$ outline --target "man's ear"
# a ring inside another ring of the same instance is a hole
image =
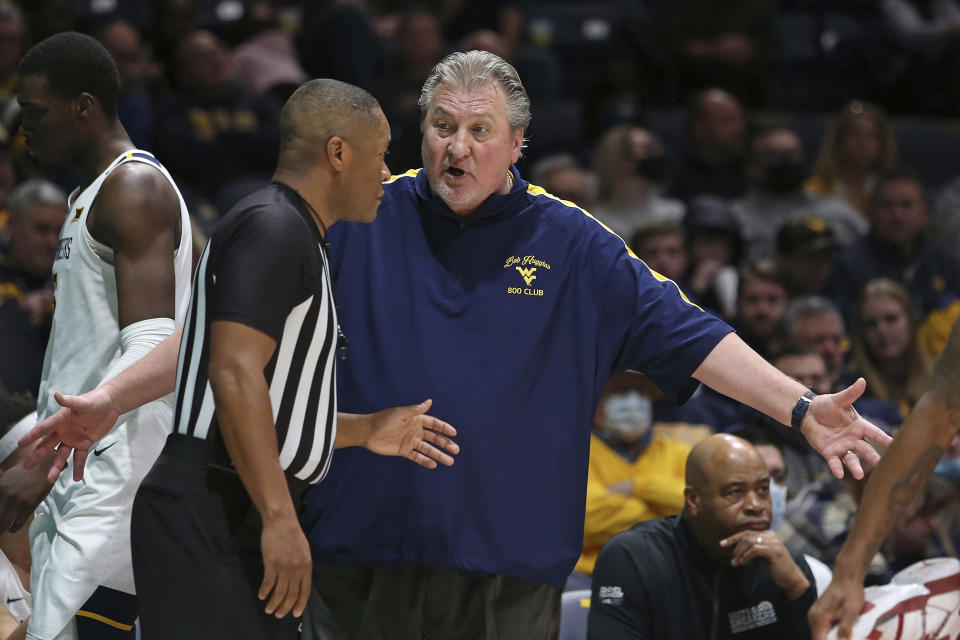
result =
[[[689,512],[691,516],[697,516],[699,509],[699,504],[700,498],[695,489],[689,485],[684,488],[684,497],[685,509]]]
[[[92,94],[85,92],[81,92],[74,100],[75,113],[79,119],[88,118],[92,116],[94,106],[97,104],[97,99]]]
[[[344,171],[351,158],[351,151],[347,142],[342,138],[338,136],[333,136],[327,143],[326,147],[328,160],[335,171],[340,172]]]

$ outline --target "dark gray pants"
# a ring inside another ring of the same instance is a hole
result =
[[[301,640],[547,640],[551,635],[559,600],[560,588],[505,576],[468,576],[455,569],[407,565],[375,569],[349,564],[316,564],[313,577],[313,590],[302,628]]]

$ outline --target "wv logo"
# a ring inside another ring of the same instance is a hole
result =
[[[516,269],[521,275],[527,286],[530,286],[533,280],[534,280],[538,277],[532,274],[538,269],[535,267],[533,267],[526,269],[517,266]]]
[[[80,218],[84,210],[84,207],[77,207],[75,210],[75,215],[73,219],[70,221],[79,221]]]

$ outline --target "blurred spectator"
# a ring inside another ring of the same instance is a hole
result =
[[[729,210],[728,201],[712,196],[699,196],[690,201],[682,225],[686,228],[689,265],[685,281],[701,306],[705,306],[727,319],[734,317],[736,310],[738,279],[737,265],[740,261],[742,246],[739,227]]]
[[[216,37],[208,31],[198,30],[184,37],[177,48],[175,74],[177,90],[166,96],[157,106],[157,155],[177,178],[187,184],[198,194],[214,204],[221,213],[251,190],[269,181],[273,162],[279,143],[278,121],[280,106],[270,95],[254,96],[237,82],[232,73],[227,52]]]
[[[777,233],[776,254],[776,264],[785,279],[791,297],[821,294],[828,281],[831,273],[835,250],[838,244],[834,231],[825,221],[817,217],[800,217],[789,221],[782,225]]]
[[[31,180],[19,186],[12,192],[8,201],[10,212],[9,227],[10,241],[8,251],[0,253],[0,350],[0,385],[11,391],[27,391],[35,394],[39,387],[44,356],[49,335],[54,299],[54,285],[51,281],[51,272],[67,205],[64,193],[50,182]],[[61,251],[69,251],[69,247],[64,247]]]
[[[767,76],[767,67],[772,57],[774,29],[774,3],[770,0],[654,0],[651,4],[651,22],[664,50],[669,51],[675,61],[675,73],[679,83],[678,89],[679,97],[684,98],[692,91],[711,86],[720,86],[730,91],[752,106],[759,106],[764,98]]]
[[[641,224],[637,229],[631,240],[631,246],[637,256],[653,270],[675,282],[682,291],[686,292],[688,287],[685,278],[689,263],[687,249],[686,234],[682,226],[673,222],[651,220]]]
[[[731,433],[731,435],[741,438],[752,444],[763,459],[770,475],[771,516],[770,529],[774,531],[785,514],[787,498],[787,464],[785,459],[783,446],[775,436],[766,430],[755,427],[745,427]]]
[[[278,2],[274,0],[254,0],[248,4],[242,18],[233,28],[239,40],[232,53],[232,63],[238,78],[253,94],[271,93],[280,103],[284,102],[297,87],[308,79],[298,60],[293,41],[289,34],[280,27],[277,16]]]
[[[27,14],[27,21],[32,41],[37,42],[56,33],[74,30],[76,26],[75,1],[71,0],[33,0],[20,3],[23,7]]]
[[[330,78],[349,83],[369,91],[374,91],[378,71],[382,67],[384,55],[381,43],[375,34],[365,1],[353,2],[341,0],[333,0],[329,2],[308,2],[303,17],[303,26],[294,39],[299,61],[308,76],[316,78]]]
[[[686,112],[685,127],[685,144],[681,161],[673,177],[671,195],[686,201],[697,195],[708,194],[730,199],[745,195],[747,184],[744,161],[746,122],[742,107],[734,96],[720,89],[708,89],[696,95],[691,101]]]
[[[175,61],[176,47],[182,37],[195,31],[201,27],[198,18],[198,12],[194,0],[155,0],[150,40],[155,57],[164,67],[169,75],[173,74],[173,69],[177,66]]]
[[[700,638],[759,638],[806,639],[811,636],[805,613],[816,598],[813,575],[804,558],[769,529],[771,514],[770,474],[756,448],[743,440],[723,433],[707,438],[692,449],[687,462],[683,515],[648,521],[614,537],[599,554],[593,581],[588,631],[589,640],[614,640],[642,638],[673,640]]]
[[[7,204],[7,200],[16,183],[16,170],[14,162],[13,142],[4,127],[0,124],[0,249],[8,245],[9,241],[8,225],[9,217],[9,210]]]
[[[549,193],[561,199],[569,201],[588,211],[594,211],[596,185],[594,177],[582,168],[576,158],[569,154],[559,154],[541,158],[530,168],[530,183],[541,187]]]
[[[783,312],[782,326],[784,338],[788,346],[810,349],[822,357],[827,368],[828,386],[831,390],[837,388],[837,383],[844,370],[844,355],[848,345],[848,339],[845,332],[843,317],[840,311],[832,301],[820,296],[805,296],[792,301]]]
[[[15,2],[5,2],[0,5],[0,110],[13,97],[18,79],[17,66],[23,53],[27,35],[22,11]]]
[[[911,112],[951,116],[955,115],[960,104],[960,19],[960,5],[954,0],[883,0],[880,4],[885,30],[894,44],[908,56],[909,67],[906,71],[906,88],[910,89]]]
[[[814,195],[835,195],[847,200],[857,211],[866,212],[868,201],[880,172],[891,169],[895,165],[897,156],[896,142],[891,128],[884,113],[879,107],[859,101],[853,101],[846,106],[838,117],[831,122],[820,148],[807,188]]]
[[[661,196],[661,188],[667,175],[669,158],[659,140],[647,130],[633,125],[615,125],[604,134],[597,145],[593,160],[593,170],[598,182],[598,202],[593,214],[622,237],[629,238],[640,223],[646,220],[659,220],[679,223],[684,215],[684,207],[681,202]]]
[[[439,19],[423,6],[408,8],[400,14],[392,55],[379,79],[374,93],[378,99],[390,124],[392,135],[390,161],[396,171],[402,171],[408,168],[421,166],[421,139],[419,102],[423,80],[447,51],[442,35]]]
[[[833,229],[841,244],[847,244],[857,239],[867,231],[868,226],[862,215],[837,196],[817,196],[806,193],[803,188],[806,177],[805,154],[801,140],[792,129],[780,126],[773,126],[762,130],[752,137],[746,171],[750,184],[747,194],[735,202],[732,210],[739,223],[747,248],[747,260],[773,256],[776,230],[785,223],[801,216],[816,216],[826,221]]]
[[[434,15],[439,17],[446,42],[451,44],[460,42],[480,32],[489,32],[482,37],[487,44],[494,39],[501,51],[483,48],[497,54],[506,59],[512,58],[520,43],[523,34],[524,16],[520,3],[516,0],[491,0],[483,2],[472,2],[468,0],[433,0]],[[460,50],[470,50],[465,47]]]
[[[897,403],[904,418],[925,390],[931,371],[930,364],[922,353],[917,342],[917,325],[916,314],[907,291],[900,285],[890,280],[881,278],[869,281],[864,288],[855,309],[851,326],[852,346],[851,368],[854,374],[864,377],[867,382],[866,394]]]
[[[733,323],[739,336],[760,354],[767,358],[774,349],[774,340],[789,299],[787,290],[783,277],[771,260],[762,260],[744,267],[740,273],[737,300],[737,313]]]
[[[788,502],[786,516],[777,531],[784,543],[831,566],[849,532],[871,468],[865,464],[866,477],[857,481],[847,474],[841,481],[827,474],[806,487],[793,499]],[[935,478],[927,484],[923,494],[911,503],[884,542],[880,552],[871,559],[867,574],[866,584],[886,584],[895,572],[935,552],[937,518],[952,496],[952,491]]]
[[[149,53],[143,45],[138,30],[125,20],[113,20],[98,30],[96,37],[112,56],[116,62],[121,82],[121,92],[118,105],[118,117],[135,145],[140,148],[154,148],[153,139],[154,116],[153,111],[154,95],[153,91],[159,72]]]
[[[914,305],[922,321],[931,311],[946,308],[960,296],[960,263],[935,243],[926,233],[929,217],[923,186],[919,175],[907,168],[897,168],[880,175],[868,212],[871,228],[868,235],[838,254],[827,291],[839,304],[850,307],[868,281],[880,276],[902,284],[910,293]]]
[[[687,444],[651,433],[653,417],[651,395],[661,395],[648,377],[628,371],[611,379],[605,387],[595,414],[591,443],[588,479],[583,553],[575,570],[587,575],[592,574],[599,550],[612,536],[643,521],[681,512],[683,506],[684,470],[690,448]]]

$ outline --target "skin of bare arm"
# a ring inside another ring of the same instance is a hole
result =
[[[823,639],[833,624],[839,622],[838,638],[849,638],[853,623],[864,605],[863,584],[870,558],[876,554],[890,530],[910,503],[922,490],[948,445],[960,426],[960,330],[955,322],[945,347],[935,366],[929,387],[907,418],[901,430],[870,477],[850,533],[837,558],[832,583],[811,609],[809,616],[814,639]]]

